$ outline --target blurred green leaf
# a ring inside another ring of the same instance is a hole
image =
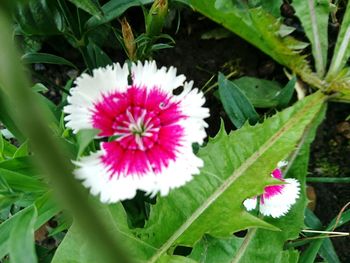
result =
[[[15,153],[17,150],[16,146],[15,146],[6,140],[4,138],[3,140],[4,147],[3,152],[3,156],[7,159],[12,158]]]
[[[242,127],[244,123],[248,121],[252,124],[258,123],[259,117],[253,106],[249,100],[245,95],[237,86],[235,83],[228,80],[225,77],[222,73],[219,73],[218,78],[219,92],[221,101],[228,116],[234,125],[238,128]]]
[[[327,63],[328,39],[328,22],[330,11],[330,2],[327,0],[294,0],[292,3],[293,7],[295,8],[296,14],[300,20],[304,29],[306,35],[310,41],[312,45],[312,50],[313,56],[315,60],[316,70],[320,78],[324,76]]]
[[[0,160],[1,162],[4,158],[4,139],[1,133],[0,134]]]
[[[74,65],[74,64],[67,60],[63,58],[52,54],[42,53],[27,53],[21,57],[22,60],[25,64],[42,63],[61,65],[65,65],[70,66],[76,69],[78,68]]]
[[[103,18],[102,17],[102,12],[99,6],[95,1],[91,0],[68,0],[71,2],[76,6],[79,8],[83,9],[83,10],[92,15],[97,17],[99,19]]]
[[[145,5],[153,2],[153,0],[111,0],[106,3],[106,4],[102,6],[102,11],[104,15],[102,19],[98,19],[95,17],[90,18],[87,22],[85,26],[88,29],[95,27],[108,22],[118,17],[122,14],[129,8],[135,6]]]
[[[55,1],[47,0],[28,0],[26,1],[16,1],[16,7],[14,11],[14,16],[22,32],[26,35],[43,35],[43,36],[60,34],[64,28],[64,20],[56,5]]]
[[[93,129],[85,129],[87,130],[82,130],[77,133],[77,141],[79,146],[78,151],[78,155],[77,155],[79,158],[86,148],[93,140],[100,131],[101,130]]]
[[[34,223],[37,216],[37,212],[35,206],[31,206],[24,211],[18,219],[18,216],[13,224],[10,234],[9,245],[9,251],[11,262],[15,262],[22,263],[20,262],[37,263],[37,258],[35,250],[34,231]]]

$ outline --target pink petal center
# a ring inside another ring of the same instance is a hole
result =
[[[124,92],[117,92],[105,95],[102,101],[96,104],[93,115],[93,127],[101,130],[99,135],[108,137],[115,136],[114,141],[102,143],[102,147],[106,153],[102,158],[102,162],[106,164],[112,172],[112,175],[123,176],[133,175],[142,176],[149,172],[156,173],[161,172],[163,168],[168,166],[169,162],[176,159],[176,154],[181,143],[184,133],[183,127],[178,122],[182,119],[187,118],[181,112],[178,103],[171,102],[169,95],[155,87],[150,89],[131,86]]]
[[[261,197],[260,201],[262,202],[260,203],[264,203],[264,199],[268,199],[278,194],[280,194],[285,186],[285,185],[281,184],[283,185],[278,185],[268,186],[264,188],[264,193]],[[277,179],[284,181],[282,177],[282,172],[281,170],[277,168],[272,172],[272,176]]]

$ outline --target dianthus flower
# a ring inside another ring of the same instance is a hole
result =
[[[278,163],[278,167],[271,174],[271,176],[285,183],[285,184],[278,185],[268,186],[264,188],[264,193],[260,196],[260,200],[259,209],[260,213],[266,216],[270,216],[274,218],[280,217],[284,215],[289,211],[291,207],[296,201],[299,196],[300,188],[299,182],[295,179],[291,178],[283,179],[283,174],[281,168],[287,165],[287,162],[283,161]],[[255,196],[254,198],[246,199],[243,203],[248,211],[255,209],[257,205],[257,199]]]
[[[209,110],[203,107],[205,100],[203,93],[196,89],[192,89],[193,81],[187,82],[184,75],[176,75],[175,67],[157,69],[156,62],[137,63],[131,65],[130,71],[126,62],[122,67],[118,64],[93,70],[93,75],[83,74],[75,82],[75,87],[71,89],[70,95],[67,99],[68,105],[64,108],[66,124],[75,133],[81,130],[94,128],[100,131],[96,138],[101,139],[99,150],[74,162],[77,167],[74,173],[77,178],[82,180],[85,187],[90,188],[90,192],[94,195],[100,195],[101,202],[110,203],[134,197],[138,188],[154,196],[158,191],[162,195],[166,195],[170,189],[181,186],[192,179],[192,175],[199,173],[199,168],[203,166],[203,161],[194,154],[192,148],[193,143],[202,144],[206,136],[205,129],[207,125],[203,118],[209,117]]]

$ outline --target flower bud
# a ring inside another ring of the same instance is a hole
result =
[[[146,31],[147,35],[151,37],[159,35],[161,33],[164,23],[166,17],[168,12],[168,0],[155,0],[146,18]]]
[[[121,24],[122,30],[123,40],[127,54],[130,60],[135,60],[136,58],[136,47],[133,33],[130,25],[125,17],[121,20]]]

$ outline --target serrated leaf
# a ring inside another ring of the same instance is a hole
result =
[[[312,45],[312,51],[316,66],[316,70],[319,76],[323,77],[327,63],[328,39],[328,22],[330,11],[329,4],[329,0],[295,0],[291,3],[295,9],[296,13],[302,24],[306,35],[310,41]]]
[[[169,261],[173,250],[177,245],[192,246],[206,233],[214,237],[230,237],[233,232],[251,227],[261,227],[277,231],[277,228],[246,212],[242,204],[246,198],[262,193],[265,186],[277,183],[269,174],[278,162],[283,159],[293,151],[302,137],[306,129],[323,108],[324,95],[317,93],[299,102],[295,105],[283,111],[255,126],[246,125],[227,136],[223,128],[217,136],[209,141],[206,147],[201,149],[197,155],[204,160],[204,167],[198,175],[184,187],[171,191],[168,196],[159,198],[156,203],[151,209],[150,217],[143,229],[136,229],[131,232],[127,225],[125,217],[125,211],[120,208],[119,204],[107,207],[101,212],[109,227],[118,232],[122,238],[121,243],[125,244],[136,260],[140,261],[155,262]],[[83,239],[82,233],[73,226],[58,249],[53,262],[93,262],[96,258],[94,245]]]
[[[322,95],[316,94],[265,121],[263,124],[252,127],[245,126],[227,136],[222,130],[214,139],[210,140],[207,146],[199,151],[199,155],[204,161],[205,165],[200,175],[184,187],[174,190],[166,197],[160,198],[152,209],[150,218],[144,229],[140,229],[140,234],[145,237],[144,241],[159,249],[149,262],[156,262],[170,248],[177,245],[191,246],[206,233],[215,236],[229,236],[233,232],[250,227],[269,227],[259,219],[246,212],[242,206],[242,202],[247,198],[262,192],[264,185],[272,184],[270,173],[279,161],[283,159],[292,151],[304,132],[306,128],[322,108]],[[161,222],[167,222],[167,227]]]
[[[350,55],[350,50],[349,46],[350,40],[350,2],[348,2],[344,16],[342,22],[340,30],[338,34],[336,45],[334,51],[334,53],[329,70],[326,77],[327,80],[330,81],[338,75],[338,74],[343,68],[345,66],[348,59]]]
[[[228,116],[233,124],[238,128],[242,127],[248,120],[251,124],[255,124],[259,119],[259,115],[258,115],[250,101],[235,83],[228,80],[225,77],[222,73],[219,73],[218,78],[219,92],[221,101]]]
[[[77,68],[74,64],[67,60],[63,58],[52,54],[44,53],[25,53],[21,58],[23,62],[23,63],[28,64],[38,63],[62,65],[66,65],[74,68],[77,69]]]
[[[286,216],[274,219],[274,218],[265,217],[266,221],[276,226],[282,230],[279,232],[262,229],[258,229],[250,230],[244,242],[231,262],[240,263],[260,262],[269,262],[269,260],[273,258],[275,262],[289,262],[289,252],[286,254],[284,250],[284,243],[288,240],[297,238],[304,225],[304,211],[307,203],[307,199],[305,191],[305,185],[308,168],[308,163],[310,150],[310,146],[315,136],[317,128],[325,116],[326,107],[322,107],[318,113],[310,123],[298,145],[295,152],[291,156],[290,162],[285,172],[287,177],[297,178],[301,186],[301,195]]]

